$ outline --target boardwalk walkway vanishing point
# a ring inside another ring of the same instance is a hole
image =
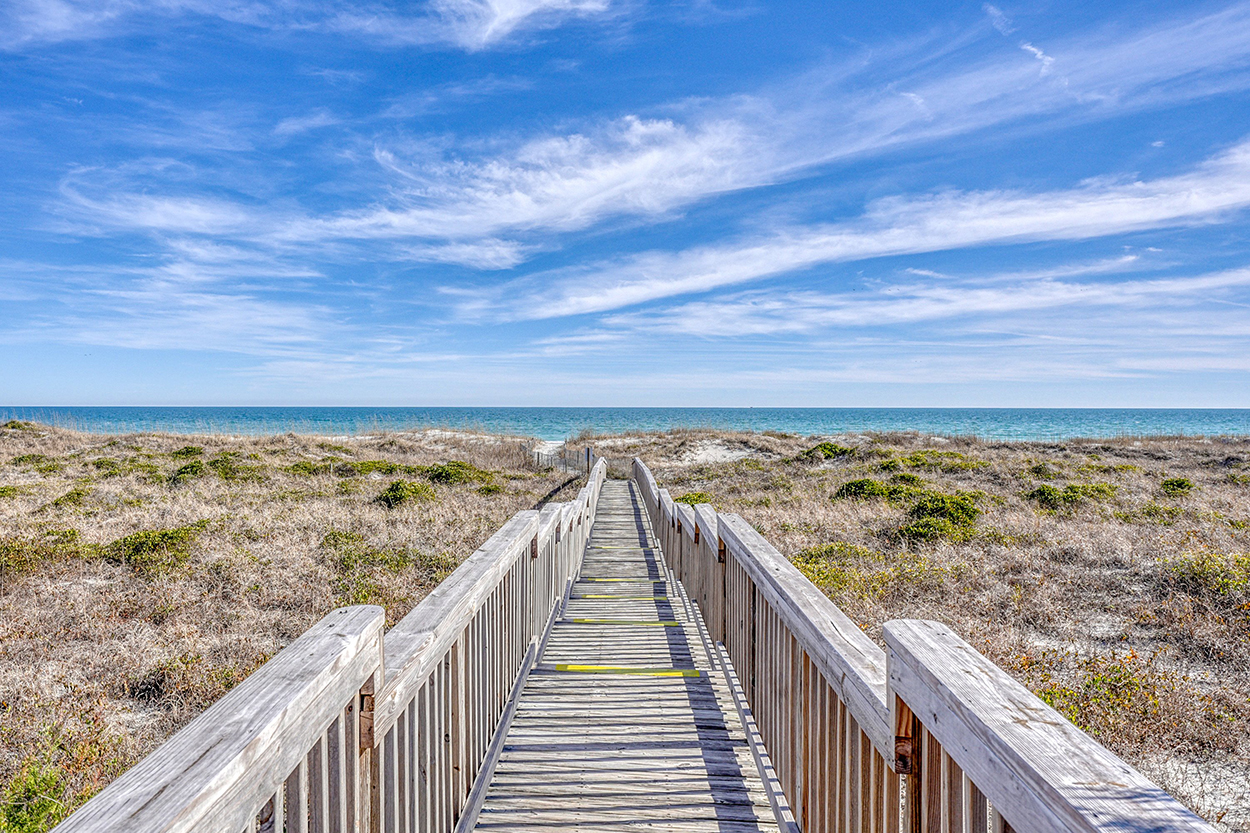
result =
[[[481,830],[603,830],[776,831],[778,825],[730,683],[700,620],[679,583],[670,578],[641,502],[630,482],[612,481],[604,485],[578,578],[516,703],[516,714],[503,739],[502,754],[486,789],[477,828]]]
[[[1086,735],[940,623],[908,620],[885,623],[883,651],[740,516],[675,502],[639,459],[612,481],[601,459],[574,500],[518,513],[388,632],[381,607],[359,606],[335,610],[58,826],[57,833],[182,833],[467,833],[471,831],[705,833],[1008,833],[1213,833],[1212,827]]]

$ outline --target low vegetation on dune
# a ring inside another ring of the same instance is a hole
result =
[[[588,439],[622,473],[630,456],[641,456],[674,498],[742,515],[877,641],[886,620],[919,617],[945,622],[1062,713],[1207,817],[1231,829],[1250,829],[1250,439],[1145,439],[1003,443],[897,434],[814,439],[772,434],[683,431],[666,434]]]
[[[741,514],[876,640],[890,618],[942,620],[1066,716],[1207,817],[1232,830],[1250,828],[1250,440],[1155,439],[1045,443],[997,443],[902,434],[805,438],[782,434],[681,430],[657,434],[581,438],[625,477],[631,456],[641,456],[676,500]],[[381,603],[393,624],[515,511],[571,496],[582,481],[571,474],[535,470],[519,443],[494,436],[438,431],[332,439],[298,436],[255,438],[87,435],[12,422],[0,429],[0,830],[44,831],[234,685],[326,612],[343,604]]]
[[[516,511],[573,495],[581,483],[568,473],[535,471],[519,442],[489,435],[440,431],[333,439],[296,436],[242,438],[142,435],[103,437],[14,422],[0,428],[0,833],[44,831],[209,705],[331,609],[345,604],[381,604],[393,624]]]

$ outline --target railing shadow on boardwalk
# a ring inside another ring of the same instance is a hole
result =
[[[646,524],[660,542],[653,566],[663,577],[665,563],[705,623],[713,647],[740,688],[798,830],[866,833],[1008,831],[1145,833],[1149,831],[1212,831],[1209,825],[1063,718],[940,623],[905,620],[885,624],[883,651],[739,516],[675,503],[640,460],[633,461],[631,490],[644,506],[635,513],[640,545],[648,548]],[[363,605],[334,611],[61,824],[57,831],[235,831],[452,833],[470,820],[464,813],[481,768],[493,757],[550,625],[578,572],[607,471],[599,460],[575,500],[517,514],[387,634],[382,609]],[[728,737],[716,723],[697,727],[694,740],[706,769]],[[669,658],[696,660],[708,648],[670,634]],[[679,682],[688,706],[703,701],[711,678],[688,677]],[[712,828],[735,829],[731,810],[717,809]],[[733,778],[751,774],[738,766],[725,794],[740,798]]]

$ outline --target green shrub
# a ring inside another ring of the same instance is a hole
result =
[[[1194,490],[1195,486],[1193,482],[1186,478],[1169,478],[1162,481],[1160,485],[1160,490],[1170,497],[1183,497],[1188,495]]]
[[[200,477],[205,473],[206,469],[204,463],[199,460],[193,460],[182,466],[170,476],[169,480],[171,484],[178,485],[192,479]]]
[[[868,479],[857,479],[842,484],[835,492],[833,496],[834,499],[855,499],[860,500],[878,497],[888,497],[889,491],[886,486],[876,480]]]
[[[950,495],[933,492],[929,492],[922,496],[912,508],[909,514],[917,520],[931,518],[946,520],[957,526],[968,526],[973,525],[981,512],[971,496],[963,494]]]
[[[987,461],[972,460],[959,452],[930,449],[922,449],[904,456],[896,461],[890,459],[881,465],[883,470],[896,470],[901,466],[949,472],[954,472],[972,470],[983,468],[989,465]],[[894,463],[893,467],[887,468],[888,463]]]
[[[892,475],[891,479],[892,483],[911,486],[924,486],[924,480],[917,475],[910,473],[903,472]]]
[[[700,504],[710,504],[713,500],[713,496],[709,493],[701,491],[697,491],[684,494],[673,499],[674,503],[681,503],[693,506]]]
[[[89,548],[81,543],[80,534],[76,529],[46,529],[34,537],[13,536],[0,538],[0,576],[13,577],[30,572],[43,562],[87,554]]]
[[[432,500],[435,496],[434,490],[427,484],[401,480],[395,480],[374,500],[390,509],[413,500]]]
[[[1078,467],[1078,472],[1085,474],[1099,473],[1108,474],[1122,474],[1130,472],[1141,472],[1142,470],[1139,466],[1132,464],[1099,464],[1087,463]]]
[[[20,487],[9,485],[4,486],[0,486],[0,499],[14,498],[21,493]]]
[[[23,762],[16,773],[0,794],[0,833],[43,833],[59,823],[68,813],[68,809],[59,799],[63,796],[65,789],[60,770],[49,760],[47,755],[32,756]]]
[[[384,460],[368,460],[346,463],[336,468],[337,473],[345,476],[364,475],[375,473],[391,475],[398,474],[416,475],[425,473],[425,469],[421,467],[396,463]]]
[[[928,541],[942,539],[963,540],[971,535],[980,512],[972,495],[964,494],[951,495],[935,492],[924,492],[909,511],[909,516],[914,520],[898,529],[898,535],[905,539]]]
[[[878,598],[891,592],[912,588],[919,583],[939,580],[950,571],[934,566],[927,558],[911,553],[887,554],[861,546],[843,542],[836,542],[806,549],[791,558],[792,563],[814,584],[831,596],[850,596],[866,599]]]
[[[188,459],[200,457],[204,454],[204,448],[197,446],[193,446],[187,445],[170,453],[170,456],[176,459]]]
[[[1030,466],[1027,470],[1030,475],[1036,478],[1043,479],[1054,479],[1061,476],[1061,472],[1056,469],[1052,468],[1045,462],[1041,462]]]
[[[1150,501],[1135,512],[1118,512],[1114,514],[1116,518],[1127,523],[1133,523],[1139,520],[1143,520],[1167,526],[1171,525],[1185,513],[1181,507],[1167,506]]]
[[[11,462],[15,465],[31,468],[42,474],[52,474],[61,472],[65,465],[57,460],[38,453],[29,453],[14,458]]]
[[[258,481],[264,479],[263,467],[238,463],[234,458],[234,454],[224,454],[208,462],[207,466],[217,473],[221,479],[229,482],[248,481]]]
[[[31,422],[27,422],[14,419],[8,421],[1,426],[5,429],[12,430],[22,430],[27,431],[36,430],[38,426]]]
[[[301,460],[284,468],[284,471],[299,476],[312,476],[329,473],[332,473],[334,469],[334,463],[331,461],[317,462],[305,460]]]
[[[106,546],[103,551],[108,560],[129,565],[136,572],[149,577],[156,576],[182,565],[189,559],[191,545],[208,524],[206,519],[185,526],[172,528],[140,531],[119,539]]]
[[[799,456],[808,459],[829,459],[849,456],[855,454],[855,449],[839,445],[829,442],[823,442],[802,452]]]
[[[82,505],[83,502],[90,493],[90,489],[83,486],[75,486],[64,494],[51,501],[45,508],[60,509]]]
[[[505,491],[503,487],[497,484],[492,483],[479,486],[476,490],[479,494],[488,495],[498,494]]]
[[[1205,550],[1197,552],[1188,552],[1164,563],[1171,583],[1192,595],[1218,601],[1223,597],[1240,597],[1245,595],[1250,588],[1250,553],[1222,553]]]
[[[1062,490],[1048,484],[1041,485],[1023,495],[1025,499],[1035,501],[1041,508],[1052,511],[1058,511],[1076,506],[1086,500],[1106,500],[1115,496],[1117,489],[1114,485],[1099,483],[1090,484],[1068,484]]]
[[[318,447],[326,451],[338,454],[349,455],[353,453],[353,450],[347,447],[326,442],[318,442]]]
[[[118,461],[111,458],[99,458],[92,461],[92,466],[101,473],[103,477],[115,477],[130,474],[139,474],[143,475],[152,482],[160,482],[163,478],[159,469],[149,461],[134,458]]]
[[[361,534],[333,529],[325,535],[320,548],[329,556],[336,575],[334,586],[340,604],[385,604],[389,601],[379,588],[378,581],[387,573],[396,574],[405,568],[418,563],[434,567],[436,579],[455,567],[444,559],[424,558],[407,548],[380,548],[368,544]]]
[[[451,484],[461,484],[473,482],[490,482],[493,478],[493,473],[478,468],[464,461],[453,460],[446,463],[424,467],[423,471],[427,478],[434,483]]]
[[[943,539],[959,540],[967,537],[970,531],[968,528],[959,526],[943,518],[926,517],[904,525],[898,529],[898,534],[901,538],[919,541],[933,541]]]
[[[1096,737],[1123,738],[1125,733],[1158,723],[1162,705],[1175,699],[1186,679],[1163,669],[1156,661],[1158,653],[1144,658],[1134,651],[1123,653],[1112,651],[1110,656],[1079,656],[1054,652],[1016,659],[1015,669],[1024,673],[1038,697],[1080,728]]]

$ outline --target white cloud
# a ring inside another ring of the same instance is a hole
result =
[[[668,332],[710,337],[736,338],[755,335],[777,335],[852,330],[964,318],[973,327],[984,329],[987,323],[1005,315],[1018,327],[1030,328],[1017,314],[1077,306],[1085,314],[1098,307],[1142,308],[1163,307],[1172,310],[1188,304],[1208,303],[1229,291],[1250,288],[1250,268],[1189,277],[1111,281],[1080,281],[1034,276],[1005,275],[979,281],[953,281],[901,284],[866,291],[838,292],[751,292],[727,298],[692,302],[657,311],[609,316],[602,320],[606,326],[645,332]],[[1097,264],[1063,271],[1074,277],[1107,272]]]
[[[1041,73],[1043,76],[1049,73],[1054,63],[1054,59],[1046,54],[1040,49],[1027,42],[1021,44],[1021,49],[1033,55],[1041,64]]]
[[[1011,21],[1000,9],[993,5],[988,3],[983,5],[983,9],[989,18],[992,26],[1003,35],[1008,35],[1015,31]]]
[[[566,231],[584,228],[604,218],[621,214],[661,215],[711,194],[762,183],[770,166],[767,158],[756,158],[758,169],[746,164],[759,143],[740,123],[711,122],[689,127],[665,119],[643,119],[630,116],[607,125],[594,132],[545,137],[528,142],[509,155],[474,163],[460,161],[408,164],[391,151],[378,149],[378,162],[400,177],[396,205],[345,214],[292,227],[289,233],[297,236],[354,238],[421,237],[467,238],[534,229]]]
[[[340,120],[324,109],[320,109],[303,116],[289,117],[280,121],[273,129],[274,135],[283,138],[328,126],[339,124]]]
[[[768,235],[676,252],[649,252],[582,268],[532,276],[498,290],[499,314],[536,318],[605,311],[666,297],[708,290],[833,263],[893,255],[1042,240],[1080,240],[1147,229],[1210,222],[1225,213],[1250,206],[1250,142],[1244,142],[1185,174],[1148,181],[1091,181],[1072,189],[1032,194],[1006,191],[950,192],[918,197],[894,197],[873,202],[859,220],[842,223],[782,228]],[[490,303],[479,300],[479,305],[465,304],[466,313],[478,313]]]
[[[375,202],[321,214],[302,213],[294,204],[262,200],[231,205],[224,197],[168,194],[169,184],[154,177],[131,184],[111,177],[106,188],[93,188],[78,175],[66,187],[71,209],[88,227],[244,235],[277,246],[374,241],[393,241],[397,250],[424,253],[421,260],[452,260],[459,246],[466,256],[455,261],[491,268],[515,266],[530,252],[559,245],[536,235],[577,231],[616,217],[665,218],[713,195],[793,179],[823,164],[904,144],[938,139],[1030,115],[1083,107],[1091,113],[1167,96],[1204,95],[1217,87],[1250,84],[1250,3],[1191,20],[1170,21],[1121,36],[1067,40],[1042,55],[1057,77],[1040,78],[1035,63],[1013,49],[940,73],[916,50],[879,55],[856,69],[821,70],[761,94],[671,107],[668,119],[633,115],[586,125],[582,130],[524,138],[453,142],[451,151],[411,150],[392,140],[378,142],[372,157],[390,182],[377,183]],[[476,25],[480,41],[572,16],[615,14],[617,7],[606,0],[447,0],[426,10],[468,32]],[[325,110],[281,121],[272,131],[280,137],[331,124],[334,117]],[[215,146],[240,147],[238,130],[224,130],[213,117]],[[395,30],[379,5],[359,19],[381,29]],[[263,19],[262,11],[242,4],[224,7],[241,19]],[[354,171],[355,181],[376,182],[377,172]],[[160,8],[191,8],[189,0],[170,0]],[[485,88],[505,82],[485,78]],[[360,194],[357,184],[342,193]],[[195,141],[207,141],[197,127]]]
[[[611,8],[610,0],[435,0],[434,7],[437,14],[444,22],[451,41],[469,49],[481,49],[503,40],[519,30],[535,28],[549,28],[572,18],[584,18],[606,14]]]
[[[276,29],[323,29],[352,34],[387,44],[449,45],[469,50],[479,50],[494,46],[519,33],[556,27],[571,20],[614,16],[613,0],[430,0],[415,14],[401,4],[345,0],[338,2],[261,0],[15,0],[0,12],[0,48],[21,48],[33,45],[105,37],[152,24],[153,19],[165,19],[191,15],[208,15],[239,24]]]

